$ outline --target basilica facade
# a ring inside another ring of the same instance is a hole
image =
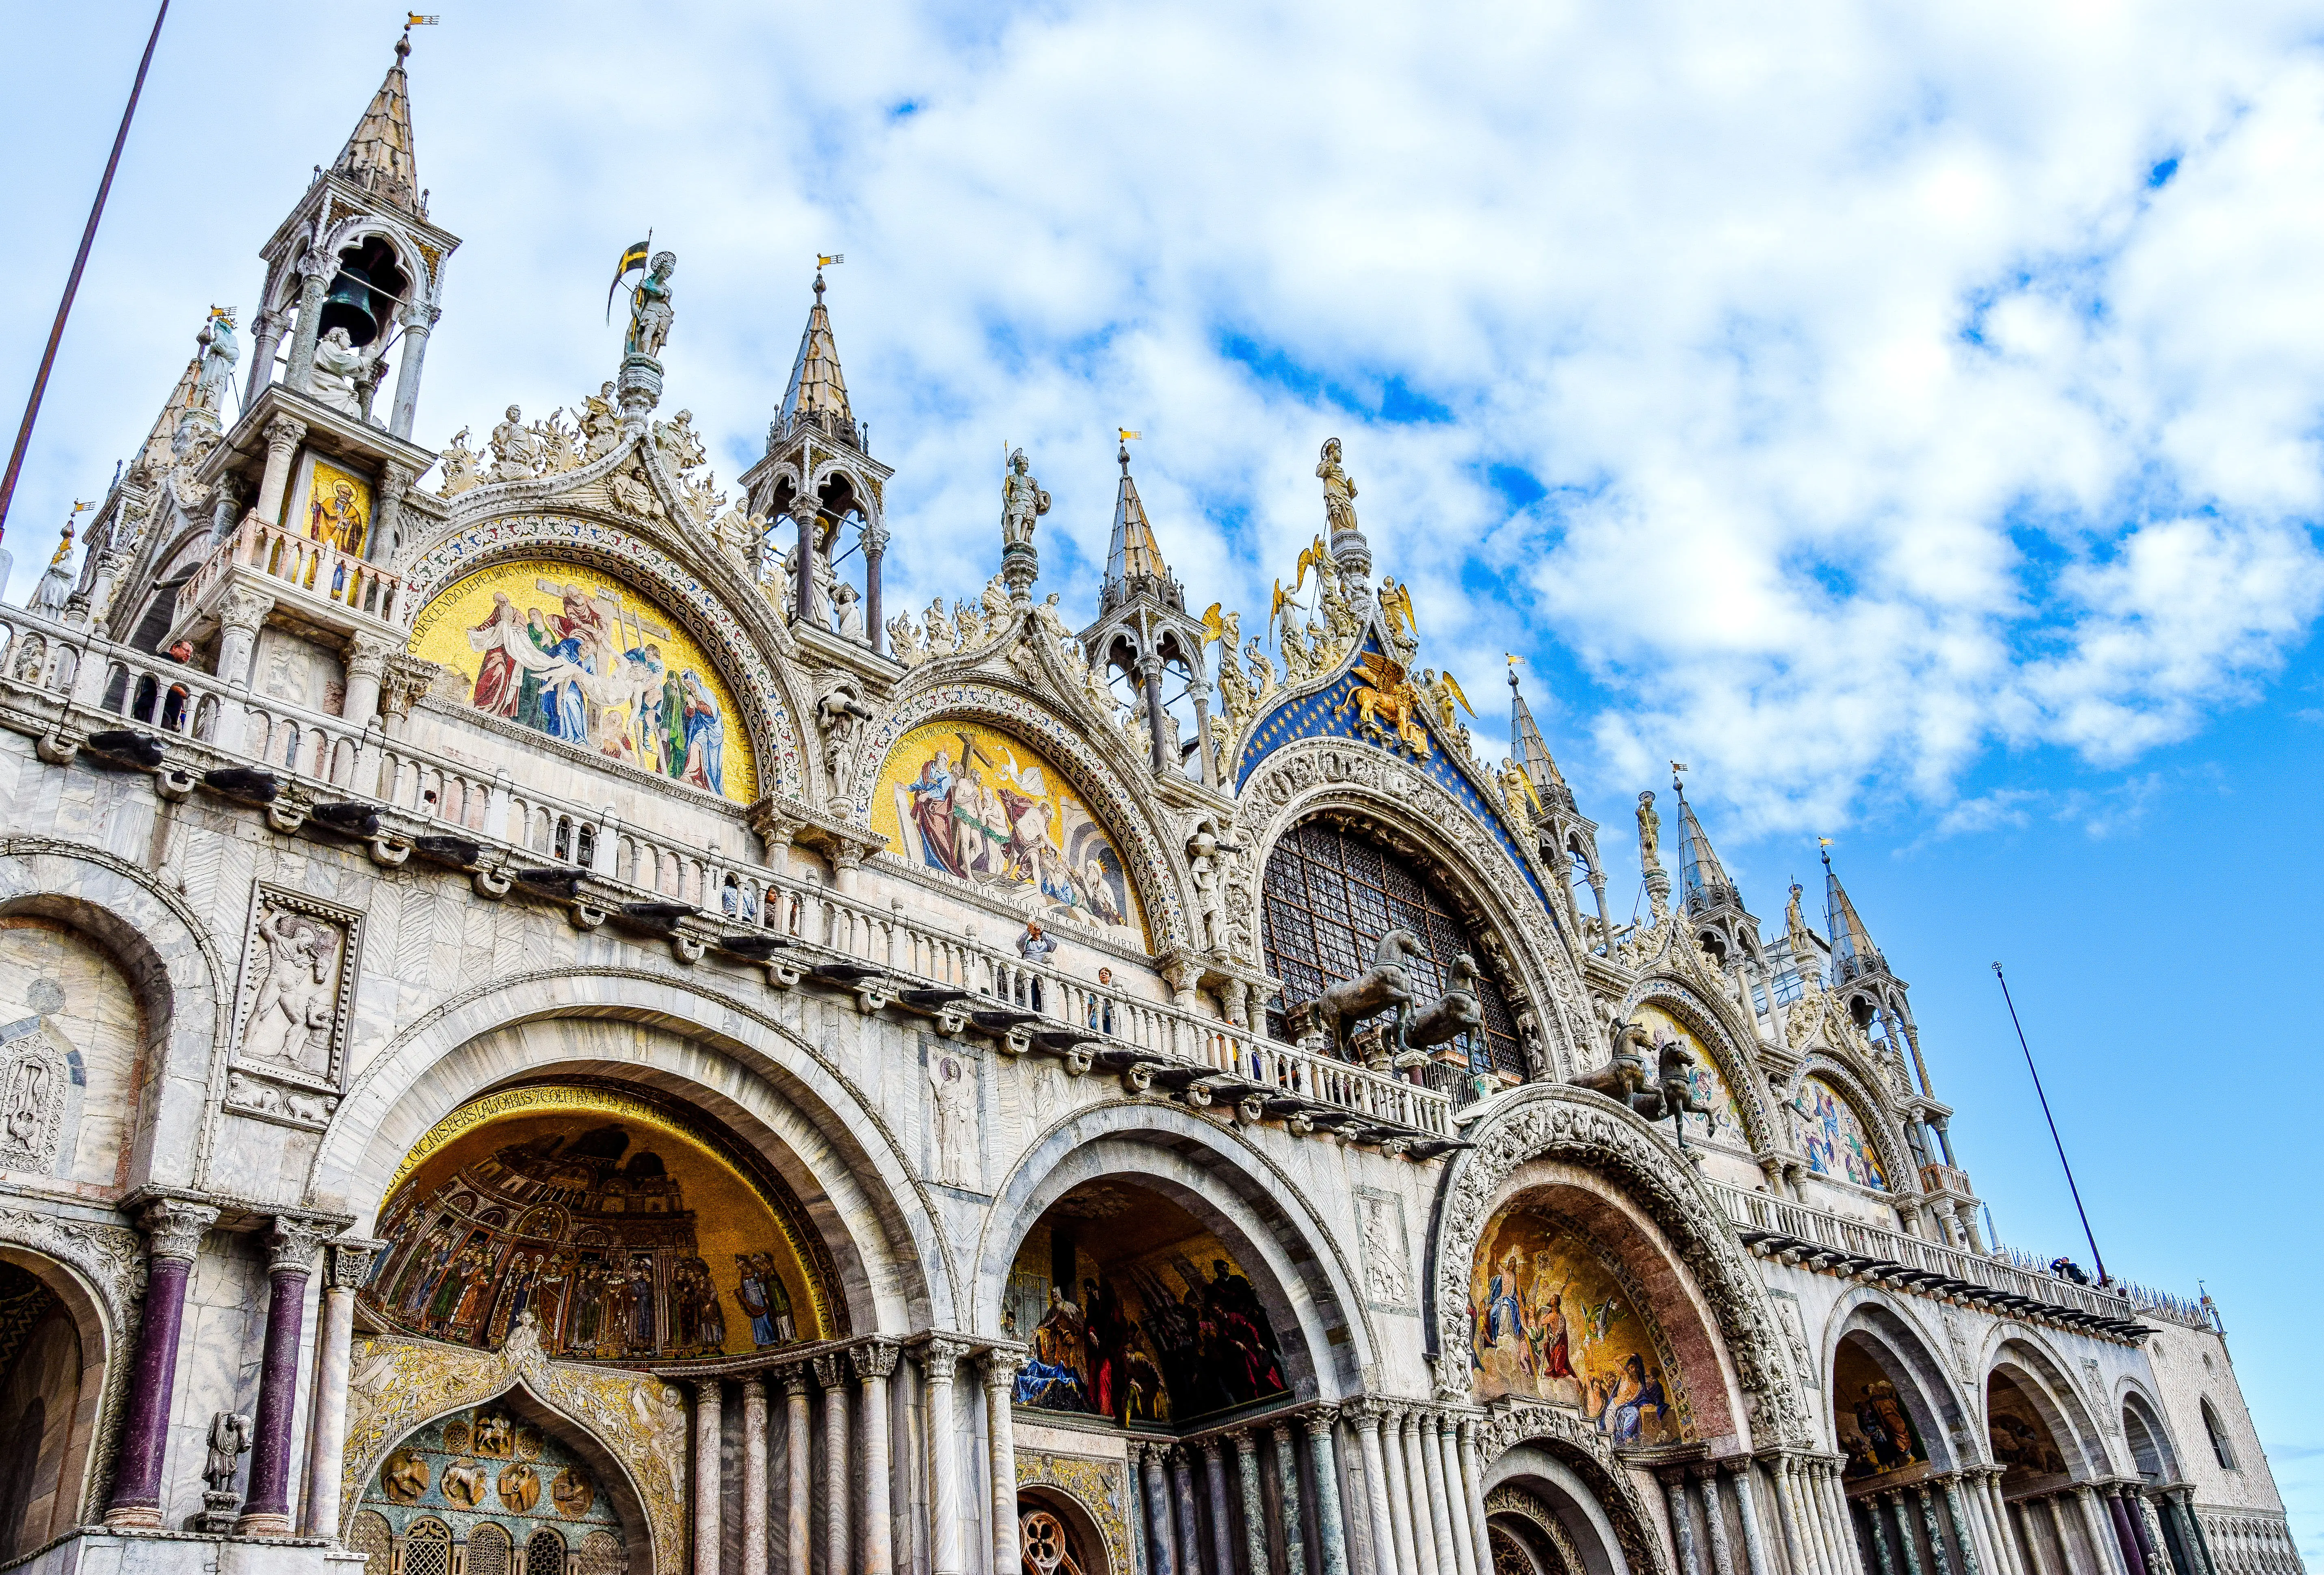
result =
[[[212,315],[136,457],[24,607],[0,609],[0,1559],[36,1570],[441,1575],[2256,1575],[2301,1568],[2213,1307],[2025,1260],[1987,1241],[1901,980],[1833,873],[1763,925],[1675,783],[1619,810],[1646,870],[1644,921],[1610,920],[1599,838],[1509,680],[1512,756],[1478,759],[1459,681],[1434,669],[1393,564],[1375,565],[1339,442],[1320,452],[1315,539],[1250,623],[1176,578],[1121,446],[1111,548],[1093,609],[1040,586],[1046,493],[1023,455],[1003,475],[989,582],[924,609],[882,604],[888,481],[848,394],[822,275],[761,457],[722,491],[664,355],[689,332],[675,256],[625,259],[630,327],[604,382],[549,417],[424,410],[422,374],[457,239],[427,211],[400,50],[354,134],[266,242],[257,309]]]

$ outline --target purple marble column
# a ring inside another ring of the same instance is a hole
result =
[[[187,1283],[202,1236],[217,1218],[217,1210],[166,1198],[148,1204],[138,1219],[148,1238],[149,1268],[142,1323],[134,1354],[113,1497],[105,1517],[107,1526],[157,1529],[162,1525],[161,1490],[168,1428]]]
[[[2125,1502],[2124,1492],[2119,1485],[2109,1485],[2104,1491],[2114,1529],[2131,1575],[2150,1575],[2144,1547],[2133,1524],[2130,1507]]]
[[[246,1494],[235,1534],[244,1536],[281,1537],[294,1534],[290,1502],[293,1432],[304,1301],[315,1255],[327,1232],[303,1221],[278,1216],[269,1238],[271,1291]]]

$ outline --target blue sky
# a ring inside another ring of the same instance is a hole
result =
[[[2075,1223],[1987,965],[2006,959],[2112,1267],[2182,1291],[2209,1280],[2310,1560],[2324,1558],[2324,1392],[2306,1336],[2318,1291],[2310,1201],[2312,947],[2300,935],[2309,788],[2324,732],[2318,417],[2324,405],[2324,52],[2319,5],[1776,3],[963,5],[873,0],[854,6],[488,7],[420,32],[411,69],[420,176],[438,220],[465,237],[429,359],[419,437],[572,404],[613,372],[618,336],[600,318],[612,258],[648,226],[680,256],[668,401],[693,409],[728,477],[750,460],[787,374],[816,250],[845,252],[829,298],[857,410],[889,464],[896,603],[972,594],[994,567],[1001,445],[1023,443],[1058,504],[1042,528],[1045,585],[1088,606],[1111,512],[1112,427],[1138,428],[1140,489],[1189,594],[1256,613],[1321,520],[1314,452],[1340,435],[1381,568],[1413,583],[1428,662],[1457,672],[1499,735],[1501,653],[1524,652],[1544,729],[1613,851],[1621,907],[1636,888],[1627,807],[1677,756],[1728,862],[1769,920],[1822,832],[1914,1000],[1961,1154],[2013,1244],[2079,1251]],[[397,11],[178,0],[10,522],[21,599],[72,498],[95,496],[152,421],[210,303],[253,306],[260,244],[345,136],[386,64]],[[18,307],[0,327],[0,391],[26,387],[151,12],[92,0],[23,15],[0,71]]]

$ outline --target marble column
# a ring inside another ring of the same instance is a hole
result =
[[[308,391],[319,331],[319,312],[329,281],[337,272],[335,261],[311,250],[300,258],[295,266],[300,277],[300,288],[284,385],[301,392]]]
[[[1899,1540],[1899,1545],[1906,1575],[1921,1575],[1921,1562],[1906,1495],[1901,1490],[1891,1490],[1866,1502],[1883,1505],[1894,1511]]]
[[[347,1238],[329,1244],[317,1344],[318,1368],[306,1478],[305,1535],[337,1540],[340,1518],[346,1410],[355,1295],[368,1276],[374,1256],[386,1243]]]
[[[2116,1543],[2113,1529],[2106,1512],[2100,1506],[2098,1494],[2093,1487],[2083,1483],[2073,1489],[2075,1504],[2094,1556],[2098,1561],[2103,1575],[2127,1575],[2126,1567]]]
[[[1786,1548],[1788,1567],[1793,1575],[1822,1575],[1821,1568],[1810,1552],[1815,1546],[1812,1533],[1802,1522],[1794,1479],[1795,1462],[1787,1455],[1776,1455],[1771,1460],[1770,1468],[1775,1491],[1777,1513]]]
[[[286,324],[280,313],[263,309],[252,321],[253,351],[242,407],[246,409],[271,382],[273,373],[273,363]]]
[[[1280,1494],[1285,1568],[1288,1575],[1301,1575],[1306,1570],[1300,1482],[1291,1427],[1287,1422],[1276,1423],[1271,1430]]]
[[[292,457],[308,431],[307,424],[290,416],[277,416],[267,421],[262,431],[267,449],[260,486],[252,511],[266,525],[280,525],[289,482]]]
[[[1935,1501],[1926,1482],[1915,1486],[1914,1492],[1924,1532],[1929,1544],[1934,1575],[1953,1575],[1947,1543],[1936,1513]]]
[[[855,1348],[852,1354],[855,1374],[860,1385],[863,1452],[861,1567],[865,1575],[891,1575],[895,1566],[893,1512],[893,1483],[889,1386],[899,1356],[898,1347],[881,1340]]]
[[[931,1556],[935,1575],[965,1575],[960,1525],[965,1510],[953,1386],[957,1362],[968,1349],[964,1341],[939,1337],[931,1339],[921,1353],[925,1371],[930,1472]]]
[[[1258,1462],[1258,1439],[1254,1432],[1245,1428],[1233,1433],[1243,1523],[1247,1575],[1268,1575],[1269,1566],[1264,1500]]]
[[[148,1203],[139,1216],[149,1255],[146,1295],[125,1397],[126,1414],[119,1445],[114,1490],[104,1521],[110,1527],[156,1529],[161,1525],[161,1496],[171,1400],[188,1277],[202,1236],[218,1217],[217,1209],[166,1199]]]
[[[1818,1462],[1815,1471],[1826,1512],[1819,1517],[1827,1524],[1831,1541],[1834,1575],[1858,1575],[1862,1568],[1861,1555],[1854,1537],[1847,1498],[1837,1465],[1830,1461]]]
[[[1189,1446],[1180,1445],[1172,1450],[1171,1471],[1178,1546],[1180,1550],[1183,1575],[1201,1575],[1203,1562],[1201,1524],[1194,1478],[1194,1452]]]
[[[2149,1575],[2148,1562],[2133,1524],[2129,1508],[2125,1500],[2124,1491],[2119,1484],[2110,1484],[2105,1492],[2108,1512],[2126,1561],[2132,1575]]]
[[[2061,1575],[2079,1575],[2074,1567],[2078,1561],[2072,1550],[2067,1529],[2064,1509],[2061,1504],[2062,1494],[2052,1494],[2040,1500],[2049,1522],[2061,1568]]]
[[[1408,1505],[1394,1417],[1378,1401],[1371,1401],[1355,1409],[1374,1526],[1375,1561],[1382,1575],[1415,1575]],[[1384,1422],[1389,1431],[1387,1444],[1383,1445],[1382,1430]]]
[[[1315,1486],[1317,1535],[1323,1575],[1347,1575],[1350,1567],[1341,1497],[1334,1434],[1336,1417],[1333,1409],[1324,1406],[1308,1414],[1305,1419],[1307,1432],[1309,1459]]]
[[[246,1496],[235,1532],[240,1536],[288,1537],[293,1531],[290,1500],[293,1438],[305,1296],[323,1231],[305,1221],[278,1216],[268,1237],[270,1294]]]
[[[1759,1516],[1750,1460],[1746,1459],[1733,1464],[1730,1469],[1730,1484],[1737,1501],[1739,1521],[1742,1528],[1748,1575],[1775,1575],[1769,1565]]]
[[[786,1405],[786,1506],[785,1528],[786,1562],[785,1575],[809,1575],[811,1565],[811,1445],[810,1377],[804,1365],[785,1369],[783,1378]]]
[[[1177,1566],[1174,1554],[1170,1488],[1165,1479],[1161,1447],[1150,1444],[1139,1446],[1142,1464],[1149,1556],[1148,1562],[1148,1575],[1176,1575]]]
[[[1895,1566],[1891,1558],[1888,1540],[1877,1500],[1869,1497],[1863,1502],[1880,1575],[1896,1575]]]
[[[1433,1415],[1431,1433],[1435,1454],[1440,1462],[1444,1488],[1447,1535],[1451,1543],[1458,1575],[1478,1575],[1479,1550],[1472,1544],[1470,1521],[1463,1500],[1458,1453],[1456,1423],[1452,1416],[1440,1413]]]
[[[1663,1478],[1663,1483],[1671,1525],[1674,1559],[1678,1575],[1702,1575],[1693,1533],[1692,1515],[1683,1471],[1680,1469]]]
[[[853,1475],[851,1467],[848,1432],[849,1425],[845,1359],[835,1353],[812,1359],[813,1373],[824,1402],[824,1440],[825,1569],[850,1570],[853,1568],[851,1530]]]
[[[723,1382],[712,1377],[696,1385],[693,1497],[693,1570],[696,1575],[719,1575],[723,1539],[722,1500]]]
[[[388,427],[393,437],[409,439],[415,421],[416,408],[426,347],[434,325],[440,318],[441,309],[417,300],[405,307],[400,317],[402,327],[401,356]]]
[[[1440,1566],[1440,1523],[1431,1512],[1424,1452],[1421,1446],[1422,1412],[1407,1409],[1402,1415],[1400,1430],[1409,1503],[1416,1575],[1453,1575],[1453,1568],[1449,1561]]]
[[[859,541],[864,554],[866,585],[863,603],[865,618],[865,639],[874,654],[881,653],[884,631],[882,622],[882,563],[885,547],[890,538],[890,532],[875,518],[867,520],[859,531]]]
[[[1942,1478],[1940,1490],[1945,1502],[1948,1519],[1960,1553],[1964,1575],[1985,1575],[1977,1551],[1976,1529],[1964,1506],[1960,1478],[1956,1475]]]
[[[2170,1505],[2186,1557],[2200,1567],[2198,1575],[2220,1575],[2212,1561],[2210,1551],[2193,1512],[2191,1488],[2182,1488],[2165,1496]]]
[[[2134,1522],[2144,1549],[2150,1575],[2180,1575],[2173,1570],[2165,1539],[2156,1517],[2153,1497],[2144,1490],[2134,1489],[2129,1496]]]
[[[1213,1436],[1201,1442],[1208,1496],[1213,1556],[1218,1575],[1233,1575],[1231,1522],[1224,1462],[1224,1444],[1222,1439]]]
[[[992,1349],[982,1354],[987,1406],[988,1450],[991,1468],[992,1526],[996,1570],[1016,1575],[1021,1563],[1013,1424],[1013,1386],[1023,1359],[1015,1349]]]
[[[1460,1549],[1454,1540],[1450,1496],[1443,1474],[1443,1452],[1438,1444],[1434,1413],[1425,1411],[1416,1417],[1416,1430],[1428,1506],[1427,1518],[1435,1545],[1438,1575],[1469,1575],[1462,1570]]]
[[[1711,1563],[1714,1575],[1735,1575],[1726,1521],[1719,1488],[1720,1472],[1717,1467],[1706,1466],[1694,1467],[1693,1473],[1705,1520]]]
[[[769,1396],[766,1377],[760,1375],[742,1379],[742,1575],[769,1575]]]
[[[1480,1575],[1491,1575],[1492,1557],[1483,1500],[1485,1476],[1478,1436],[1480,1424],[1475,1415],[1463,1416],[1458,1422],[1458,1449],[1469,1526]]]
[[[1999,1575],[2030,1575],[2023,1568],[2018,1552],[2010,1536],[1997,1487],[1997,1473],[1992,1467],[1980,1467],[1969,1473],[1971,1501],[1979,1513],[1986,1529],[1991,1562]]]

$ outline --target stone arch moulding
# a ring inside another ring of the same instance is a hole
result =
[[[1127,1505],[1097,1506],[1090,1501],[1106,1470],[1125,1470],[1120,1464],[1057,1457],[1027,1451],[1018,1456],[1019,1506],[1028,1498],[1053,1513],[1072,1532],[1097,1546],[1093,1549],[1106,1561],[1103,1572],[1091,1567],[1084,1559],[1085,1575],[1130,1575],[1134,1568]],[[1119,1489],[1126,1499],[1126,1488]]]
[[[32,1273],[58,1297],[79,1338],[82,1363],[78,1395],[64,1467],[77,1483],[82,1521],[93,1520],[109,1492],[132,1363],[125,1347],[145,1294],[147,1263],[143,1238],[136,1230],[24,1209],[0,1206],[0,1259]]]
[[[346,1537],[362,1508],[360,1485],[378,1472],[395,1445],[428,1423],[473,1406],[501,1401],[521,1416],[554,1429],[600,1475],[622,1518],[641,1534],[648,1557],[641,1570],[632,1546],[632,1575],[681,1575],[687,1567],[687,1414],[683,1394],[668,1384],[631,1372],[596,1369],[547,1359],[535,1343],[520,1334],[496,1352],[486,1353],[429,1342],[358,1337],[353,1353],[337,1536]]]
[[[742,705],[762,772],[761,790],[799,801],[809,797],[802,773],[801,702],[776,666],[769,661],[754,631],[705,580],[704,576],[632,525],[613,526],[558,507],[536,505],[528,511],[473,519],[433,538],[406,567],[405,605],[412,616],[455,582],[495,562],[521,557],[544,557],[580,562],[629,580],[658,596],[722,667],[729,687]]]
[[[1469,1133],[1475,1147],[1455,1157],[1443,1184],[1434,1266],[1441,1370],[1467,1373],[1471,1358],[1467,1307],[1470,1268],[1481,1234],[1520,1167],[1538,1158],[1560,1160],[1599,1174],[1626,1193],[1652,1220],[1685,1267],[1712,1315],[1714,1330],[1744,1395],[1753,1442],[1806,1445],[1812,1438],[1807,1415],[1766,1294],[1722,1210],[1665,1141],[1636,1117],[1599,1096],[1563,1085],[1536,1083],[1514,1090]]]
[[[2025,1395],[2064,1451],[2071,1451],[2069,1477],[2079,1482],[2111,1473],[2113,1466],[2098,1419],[2090,1413],[2087,1400],[2075,1386],[2069,1368],[2041,1334],[2018,1324],[2009,1322],[1999,1329],[1979,1385],[1979,1417],[1989,1424],[1989,1407],[1985,1402],[1995,1376],[2008,1377]]]
[[[212,1109],[223,1096],[225,1057],[213,1052],[228,1041],[234,969],[180,896],[160,886],[151,873],[109,853],[82,845],[32,837],[0,839],[0,913],[41,916],[74,927],[97,942],[121,969],[146,1017],[143,1057],[150,1086],[158,1083],[161,1091],[132,1131],[127,1184],[191,1184],[206,1169]]]
[[[1543,1529],[1573,1545],[1573,1530],[1544,1498],[1543,1488],[1569,1502],[1601,1548],[1610,1537],[1630,1575],[1672,1575],[1655,1527],[1660,1520],[1637,1486],[1633,1472],[1587,1427],[1568,1414],[1551,1407],[1529,1405],[1488,1417],[1479,1441],[1486,1462],[1482,1490],[1489,1515],[1496,1511],[1494,1498],[1505,1489],[1517,1488],[1535,1503],[1515,1512],[1538,1524],[1540,1513],[1551,1514],[1556,1524]],[[1572,1575],[1618,1575],[1618,1567],[1609,1558],[1596,1569],[1587,1552]]]
[[[1125,792],[1120,775],[1098,756],[1083,736],[1086,727],[1028,693],[981,677],[943,681],[903,696],[895,706],[863,730],[850,769],[849,819],[867,829],[872,823],[872,800],[883,765],[901,737],[925,723],[954,715],[982,721],[1019,734],[1057,766],[1123,850],[1144,905],[1155,955],[1194,945],[1189,923],[1188,878],[1167,834],[1171,818],[1139,788]]]
[[[1917,1321],[1920,1309],[1903,1306],[1859,1285],[1844,1294],[1826,1321],[1820,1374],[1832,1374],[1841,1345],[1850,1336],[1860,1336],[1879,1348],[1878,1363],[1910,1379],[1914,1389],[1906,1410],[1928,1442],[1944,1450],[1949,1459],[1941,1463],[1948,1470],[1976,1462],[1985,1455],[1974,1428],[1982,1407],[1967,1404],[1959,1386],[1940,1359],[1938,1340]],[[1835,1410],[1842,1401],[1828,1377],[1822,1388]]]
[[[1822,1075],[1836,1082],[1861,1116],[1868,1118],[1885,1172],[1893,1180],[1886,1195],[1904,1199],[1920,1194],[1923,1190],[1918,1166],[1896,1121],[1890,1100],[1878,1082],[1867,1079],[1851,1061],[1820,1047],[1804,1056],[1774,1092],[1778,1108],[1789,1107],[1809,1075]],[[1907,1184],[1892,1184],[1900,1179]]]
[[[838,1067],[749,1000],[713,993],[700,978],[679,980],[633,970],[595,969],[528,975],[481,986],[428,1013],[362,1069],[321,1140],[309,1174],[309,1194],[354,1214],[369,1230],[407,1153],[444,1117],[488,1090],[555,1073],[582,1073],[678,1094],[722,1122],[791,1186],[835,1261],[847,1322],[858,1333],[948,1325],[959,1303],[956,1264],[941,1231],[939,1212],[901,1138]]]
[[[1003,1288],[1020,1244],[1050,1205],[1084,1182],[1116,1177],[1165,1194],[1240,1252],[1290,1359],[1293,1330],[1298,1334],[1300,1371],[1286,1374],[1298,1399],[1340,1399],[1361,1393],[1363,1369],[1378,1361],[1379,1340],[1360,1291],[1360,1276],[1339,1247],[1349,1232],[1334,1230],[1292,1178],[1251,1145],[1219,1126],[1156,1101],[1118,1100],[1078,1110],[1036,1139],[1019,1157],[994,1197],[978,1243],[972,1284],[973,1331],[997,1334]]]
[[[1727,1012],[1683,982],[1655,974],[1641,981],[1623,996],[1614,1011],[1618,1020],[1638,1006],[1654,1005],[1675,1017],[1704,1041],[1746,1119],[1746,1136],[1755,1155],[1776,1153],[1781,1147],[1769,1102],[1766,1080],[1754,1059],[1742,1049]]]
[[[2158,1460],[2158,1469],[2163,1481],[2184,1480],[2179,1447],[2165,1418],[2162,1405],[2143,1381],[2127,1374],[2117,1380],[2113,1404],[2125,1417],[2135,1421],[2146,1432]],[[2133,1468],[2144,1474],[2145,1465],[2135,1459],[2135,1448],[2126,1428],[2122,1429],[2126,1451],[2133,1454]]]
[[[1543,1027],[1553,1073],[1566,1077],[1585,1064],[1580,1050],[1591,1038],[1583,992],[1566,935],[1499,847],[1452,796],[1427,776],[1387,751],[1342,739],[1324,738],[1286,744],[1267,755],[1253,770],[1241,789],[1244,829],[1254,843],[1253,902],[1268,859],[1286,831],[1324,809],[1345,808],[1370,817],[1422,846],[1466,898],[1477,904],[1508,953],[1515,983],[1525,991]]]

